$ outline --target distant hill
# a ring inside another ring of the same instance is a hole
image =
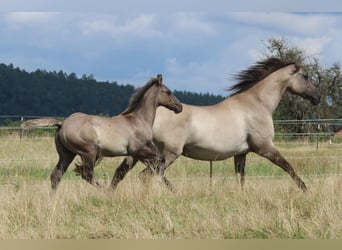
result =
[[[0,115],[19,115],[42,116],[55,116],[64,117],[76,112],[84,112],[90,114],[98,114],[110,116],[118,114],[127,107],[129,98],[134,91],[134,86],[130,85],[120,85],[116,82],[100,82],[94,79],[92,75],[88,76],[84,75],[80,78],[74,73],[68,74],[62,71],[57,72],[55,71],[50,72],[39,69],[33,72],[28,72],[12,65],[0,64]],[[196,105],[208,105],[217,103],[224,99],[222,96],[207,94],[203,94],[181,91],[175,91],[175,94],[181,102]]]

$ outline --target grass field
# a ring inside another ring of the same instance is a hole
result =
[[[213,163],[213,179],[209,181],[209,163],[191,160],[183,157],[179,158],[167,172],[167,176],[177,189],[175,194],[171,193],[160,183],[158,178],[154,178],[148,186],[139,181],[138,174],[144,167],[140,164],[128,174],[114,192],[107,189],[116,166],[120,163],[121,158],[108,158],[103,160],[95,170],[97,178],[105,188],[97,189],[86,183],[74,174],[72,165],[64,176],[55,196],[51,196],[49,176],[57,160],[53,138],[39,137],[25,137],[21,139],[15,134],[2,136],[0,143],[0,201],[0,238],[5,239],[54,239],[67,238],[78,239],[101,238],[136,239],[232,239],[261,238],[284,239],[302,238],[311,239],[342,239],[342,181],[341,158],[342,144],[332,144],[320,143],[317,151],[316,144],[304,143],[278,143],[278,147],[285,157],[292,163],[298,174],[307,184],[309,192],[304,194],[286,173],[266,160],[252,154],[247,157],[246,180],[246,189],[242,191],[236,182],[232,159]]]

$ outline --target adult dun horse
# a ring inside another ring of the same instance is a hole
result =
[[[215,105],[209,106],[195,106],[183,104],[183,110],[181,114],[175,115],[163,108],[158,108],[153,129],[155,143],[165,158],[165,168],[169,166],[181,155],[195,159],[209,161],[223,160],[234,156],[235,172],[240,178],[240,183],[243,188],[244,182],[246,156],[249,152],[253,152],[269,160],[286,171],[303,191],[307,190],[306,185],[296,173],[291,165],[279,152],[273,143],[274,131],[272,115],[286,91],[309,100],[316,106],[320,101],[320,94],[315,86],[311,83],[301,67],[295,63],[288,63],[276,58],[269,58],[254,65],[236,75],[238,83],[229,89],[233,92],[230,97]],[[151,169],[147,168],[140,174],[147,176],[152,174]],[[121,172],[120,176],[126,174]]]
[[[110,157],[131,155],[134,159],[143,161],[147,159],[163,161],[163,157],[159,152],[152,142],[152,127],[155,117],[157,106],[163,106],[177,113],[182,112],[182,105],[169,89],[162,82],[162,75],[150,79],[146,85],[136,91],[130,99],[129,106],[124,112],[117,116],[111,117],[103,117],[78,113],[73,114],[67,118],[62,122],[52,118],[45,118],[30,120],[23,123],[22,128],[33,128],[47,126],[58,126],[55,138],[55,143],[59,158],[58,162],[50,176],[52,189],[56,189],[63,175],[76,155],[80,155],[82,163],[77,165],[75,171],[82,176],[82,178],[93,185],[98,185],[93,175],[94,167],[101,157]]]

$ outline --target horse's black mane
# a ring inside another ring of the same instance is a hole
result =
[[[129,104],[126,110],[121,113],[121,115],[125,115],[130,113],[134,111],[139,104],[141,99],[150,88],[155,84],[160,82],[162,77],[161,75],[157,75],[157,77],[153,77],[142,87],[136,89],[135,93],[131,96],[129,100]]]
[[[282,60],[278,58],[271,57],[263,61],[259,61],[254,65],[245,70],[240,71],[238,74],[234,75],[234,79],[239,81],[238,83],[228,88],[228,91],[232,91],[231,96],[238,94],[247,90],[254,86],[257,83],[272,73],[276,71],[281,68],[294,63],[295,62],[289,62]]]

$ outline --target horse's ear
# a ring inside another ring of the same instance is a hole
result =
[[[301,67],[297,64],[296,63],[293,65],[292,74],[293,74],[297,73],[300,69]]]
[[[157,78],[158,85],[162,85],[162,76],[163,75],[159,74],[158,73]]]

